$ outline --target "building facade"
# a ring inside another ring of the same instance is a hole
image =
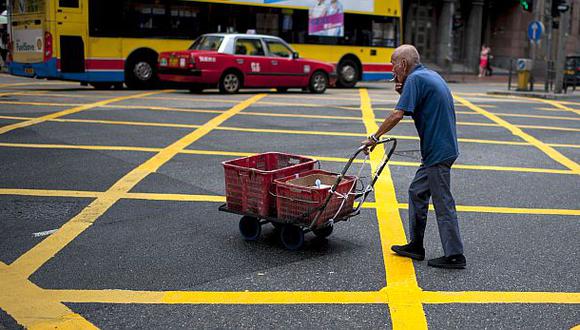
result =
[[[512,59],[521,58],[534,58],[536,63],[534,71],[540,76],[545,75],[547,62],[556,58],[555,53],[558,48],[558,29],[554,28],[551,8],[553,0],[535,0],[533,11],[529,12],[522,9],[519,0],[402,0],[404,19],[404,42],[416,45],[422,55],[423,61],[432,64],[442,72],[454,72],[473,73],[477,72],[481,48],[484,44],[490,47],[493,56],[492,63],[494,67],[508,69]],[[566,54],[580,54],[580,0],[568,0],[570,7],[570,25],[567,33]],[[546,32],[538,44],[532,44],[528,39],[527,33],[528,25],[534,20],[541,20],[546,28]],[[556,24],[559,18],[555,18]]]

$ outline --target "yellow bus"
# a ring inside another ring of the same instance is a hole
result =
[[[186,49],[198,35],[211,32],[256,33],[278,36],[289,42],[305,58],[316,59],[335,64],[337,68],[339,86],[352,87],[359,81],[388,79],[392,77],[392,67],[388,62],[393,51],[401,42],[401,0],[218,0],[214,1],[164,0],[9,0],[10,54],[9,70],[12,75],[74,81],[104,89],[125,84],[130,88],[142,89],[155,87],[158,83],[157,70],[158,53],[164,51]]]

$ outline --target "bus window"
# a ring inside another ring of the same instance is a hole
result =
[[[394,22],[390,22],[378,20],[373,20],[372,25],[372,31],[373,35],[372,40],[372,46],[392,47],[393,48],[397,47],[397,43],[396,32],[397,27]]]
[[[44,10],[44,6],[45,0],[10,0],[10,8],[13,8],[13,14],[23,14],[36,13],[40,12]]]
[[[79,0],[59,0],[59,7],[70,8],[79,8]]]

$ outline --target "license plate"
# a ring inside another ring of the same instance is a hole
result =
[[[26,74],[33,75],[34,75],[34,69],[32,68],[25,68],[24,70]]]
[[[565,74],[569,75],[573,75],[574,73],[574,71],[572,70],[567,70],[566,69]]]

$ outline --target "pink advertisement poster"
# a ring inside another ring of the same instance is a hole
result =
[[[315,0],[316,4],[309,9],[309,35],[335,37],[344,37],[344,7],[340,0]]]

